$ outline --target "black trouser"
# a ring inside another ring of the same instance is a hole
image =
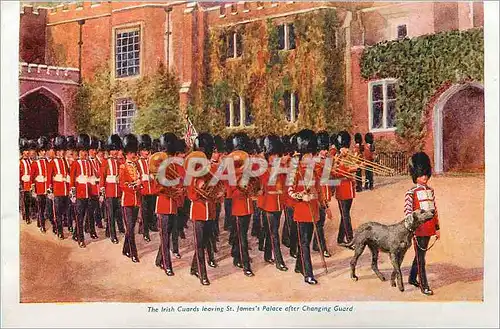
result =
[[[311,222],[303,223],[305,222],[297,222],[298,233],[299,241],[299,255],[297,256],[296,267],[295,269],[299,271],[306,277],[313,277],[313,273],[311,257],[310,246],[311,241],[313,233],[313,223]]]
[[[347,200],[338,200],[338,203],[341,215],[341,219],[339,229],[337,240],[338,243],[349,242],[353,239],[353,234],[351,222],[350,211],[352,205],[353,199],[349,199]]]
[[[37,203],[37,223],[38,227],[42,227],[45,228],[45,211],[47,196],[42,194],[43,195],[37,195],[36,199]]]
[[[281,216],[281,211],[269,212],[263,211],[262,214],[264,216],[263,221],[267,231],[264,247],[264,260],[271,260],[273,253],[276,264],[284,264],[284,262],[281,251],[279,235],[280,220]]]
[[[217,249],[216,246],[216,236],[214,235],[215,227],[217,224],[215,220],[211,220],[206,222],[208,223],[204,225],[208,226],[207,230],[211,233],[203,237],[206,250],[208,255],[209,261],[215,261],[215,253]]]
[[[317,238],[313,236],[313,250],[326,251],[327,251],[325,234],[324,229],[324,227],[326,219],[326,208],[322,206],[320,206],[319,211],[319,219],[317,223],[316,224],[317,234]],[[318,249],[318,240],[319,238],[320,246],[321,248]]]
[[[183,217],[182,217],[178,215],[173,215],[172,219],[171,220],[173,225],[171,233],[172,248],[172,252],[177,253],[179,253],[179,237],[180,233],[183,229]]]
[[[174,221],[176,220],[176,214],[159,214],[159,221],[158,225],[160,237],[160,243],[156,259],[156,265],[159,266],[161,265],[164,269],[172,269],[172,265],[170,253],[170,237],[172,233],[174,225]]]
[[[38,200],[36,196],[35,197],[30,193],[31,200],[30,203],[30,215],[33,220],[38,219]]]
[[[259,216],[259,223],[260,229],[258,233],[258,248],[261,252],[265,250],[265,243],[268,233],[267,226],[268,225],[264,223],[265,219],[265,211],[259,208],[258,210]]]
[[[86,219],[85,228],[86,226],[86,232],[92,234],[96,234],[95,226],[96,222],[96,213],[98,209],[99,205],[99,201],[98,196],[90,196],[89,199],[88,215]]]
[[[153,227],[153,223],[155,215],[154,214],[155,201],[155,196],[153,195],[144,195],[140,198],[142,199],[141,208],[141,212],[143,224],[143,236],[145,237],[149,237],[149,232],[152,227]]]
[[[52,226],[54,231],[55,231],[56,225],[54,218],[53,209],[53,200],[47,197],[46,200],[45,212],[44,215],[46,219],[48,218]]]
[[[373,188],[373,173],[372,168],[374,167],[368,166],[367,166],[365,170],[365,189],[369,189]]]
[[[21,200],[22,204],[21,205],[23,213],[23,220],[27,221],[32,219],[31,218],[31,213],[30,215],[31,208],[31,204],[32,200],[31,191],[21,191]]]
[[[213,233],[215,237],[218,237],[220,233],[219,227],[221,210],[222,210],[222,206],[220,202],[217,202],[216,205],[216,214],[215,221],[213,227]]]
[[[254,199],[253,202],[253,208],[254,210],[252,224],[251,236],[259,237],[261,229],[262,229],[261,224],[261,211],[262,210],[257,207],[257,203]]]
[[[241,262],[244,270],[250,270],[250,261],[248,247],[248,232],[250,220],[250,214],[245,216],[235,216],[234,225],[234,231],[235,233],[234,242],[232,246],[232,254],[235,262]]]
[[[68,205],[66,213],[67,224],[66,222],[68,228],[72,228],[73,227],[73,223],[76,219],[76,215],[75,208],[74,204],[72,203],[69,197],[68,198]]]
[[[200,280],[206,278],[207,278],[207,272],[205,260],[205,256],[204,252],[207,247],[207,243],[206,242],[212,228],[210,222],[212,221],[197,220],[193,220],[194,228],[194,235],[195,253],[194,253],[191,267],[191,271],[199,273]]]
[[[54,199],[54,203],[56,219],[57,231],[58,234],[61,235],[63,234],[63,216],[67,213],[68,203],[69,205],[69,200],[67,196],[55,196]]]
[[[99,203],[99,196],[96,196],[97,200],[97,203],[94,210],[94,219],[96,226],[98,226],[102,227],[102,223],[103,213],[102,209],[103,207],[103,203],[102,205],[100,201]]]
[[[356,189],[358,190],[362,190],[363,186],[362,173],[362,169],[358,168],[356,171],[356,177],[359,179],[356,179]],[[365,174],[366,176],[366,173]]]
[[[420,283],[421,290],[422,289],[430,288],[429,287],[426,274],[425,264],[425,260],[426,250],[421,249],[427,249],[430,240],[430,236],[418,236],[415,238],[414,236],[413,243],[415,252],[415,256],[413,262],[410,273],[409,278],[410,281],[416,281],[418,274],[418,280]]]
[[[224,200],[224,208],[225,212],[224,225],[224,230],[228,230],[231,228],[232,222],[232,199],[228,198],[227,198],[225,199]]]
[[[120,203],[118,198],[106,198],[106,226],[107,224],[106,230],[108,230],[110,234],[110,238],[112,239],[116,239],[117,238],[116,227],[116,222],[120,212]]]
[[[87,214],[89,206],[89,199],[85,198],[86,199],[78,199],[77,197],[75,207],[76,205],[76,228],[74,231],[73,236],[76,237],[77,241],[80,242],[84,242],[84,223],[85,215]]]
[[[123,253],[128,253],[132,257],[138,257],[137,249],[135,241],[135,227],[137,220],[139,209],[139,207],[133,206],[128,206],[126,207],[122,207],[123,217],[124,222],[126,231],[125,232],[125,237],[123,249]]]
[[[297,254],[298,242],[298,235],[297,224],[294,220],[294,212],[293,207],[286,207],[287,218],[289,226],[289,242],[290,254]]]

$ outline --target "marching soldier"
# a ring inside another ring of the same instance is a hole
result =
[[[115,134],[110,136],[107,143],[107,148],[109,152],[109,158],[101,164],[100,173],[99,185],[101,192],[105,197],[106,207],[105,205],[106,223],[106,233],[108,233],[112,243],[117,244],[118,242],[116,230],[117,219],[120,211],[120,202],[119,198],[121,195],[121,191],[118,182],[119,163],[117,158],[118,152],[122,147],[122,142],[119,136]]]
[[[251,232],[251,236],[257,237],[259,241],[259,250],[264,251],[265,232],[264,228],[262,224],[262,209],[264,201],[264,195],[262,194],[256,197],[256,202],[254,202],[254,208],[252,228]],[[264,150],[264,137],[258,137],[255,141],[255,155],[256,157],[265,159]]]
[[[251,269],[248,244],[248,232],[250,221],[250,217],[253,212],[253,206],[251,198],[237,186],[230,186],[229,190],[232,198],[232,215],[234,218],[232,230],[235,236],[233,239],[232,249],[233,265],[240,268],[243,268],[244,275],[250,277],[255,276]],[[244,133],[237,133],[232,137],[233,146],[235,151],[240,150],[248,152],[249,140],[248,136]]]
[[[95,157],[96,171],[95,170],[96,176],[96,181],[98,186],[100,186],[100,169],[104,161],[106,160],[105,155],[105,143],[101,140],[97,140],[97,152]],[[97,208],[95,214],[95,220],[97,228],[103,228],[102,220],[104,217],[104,196],[101,192],[99,187],[99,192],[98,203]]]
[[[280,174],[275,177],[271,177],[274,161],[280,161],[280,157],[283,152],[283,146],[278,136],[274,135],[269,135],[264,140],[264,150],[266,158],[269,163],[269,169],[261,176],[264,189],[263,193],[264,197],[262,206],[263,212],[262,214],[264,226],[266,227],[267,231],[264,247],[264,260],[269,263],[275,263],[277,269],[281,271],[287,271],[288,269],[283,259],[280,243],[279,231],[281,215],[284,208],[283,191],[285,187],[285,175]],[[274,261],[272,258],[274,253]]]
[[[49,141],[44,135],[37,140],[37,146],[38,158],[32,162],[30,176],[32,189],[36,195],[37,209],[37,225],[42,233],[46,233],[45,222],[45,211],[47,196],[48,182],[47,178],[48,174],[48,162],[46,158],[46,152],[49,147]]]
[[[329,202],[331,201],[332,193],[332,187],[325,184],[321,184],[321,194],[323,202],[320,204],[319,215],[319,220],[316,226],[317,230],[317,237],[319,238],[313,240],[313,250],[322,252],[324,257],[332,257],[328,251],[325,236],[324,227],[327,216],[330,220],[332,217],[331,211],[329,208]],[[321,158],[321,164],[317,167],[320,171],[319,176],[321,177],[323,168],[325,164],[326,159],[329,147],[329,137],[328,133],[324,132],[318,132],[317,137],[317,141],[319,153],[319,157]],[[318,247],[318,239],[320,244]]]
[[[435,197],[434,190],[426,184],[432,175],[432,169],[430,160],[427,154],[423,152],[418,152],[411,157],[410,166],[410,173],[414,184],[417,184],[407,191],[405,197],[405,216],[411,215],[413,211],[421,209],[426,210],[435,210],[435,214],[433,218],[418,227],[414,234],[413,242],[415,254],[410,273],[408,282],[413,285],[420,288],[422,293],[426,295],[433,295],[433,291],[429,287],[428,281],[426,276],[425,259],[426,251],[430,249],[428,246],[431,236],[436,236],[436,240],[440,238],[440,229],[439,225],[438,214],[435,203]]]
[[[348,156],[351,139],[349,133],[345,131],[341,131],[337,137],[337,141],[339,149],[339,153],[338,158],[340,162],[338,165],[337,170],[334,175],[336,178],[340,178],[340,184],[336,186],[335,195],[338,202],[341,218],[337,240],[338,245],[345,246],[352,240],[353,234],[350,213],[353,200],[355,197],[355,190],[353,178],[347,177],[345,173],[351,174],[357,171],[357,166],[348,166],[341,161]]]
[[[372,133],[368,133],[366,134],[365,135],[365,140],[366,146],[364,147],[364,151],[363,155],[365,159],[372,162],[375,161],[375,151],[374,138]],[[368,165],[367,164],[367,168],[365,171],[365,189],[369,189],[372,190],[374,181],[373,178],[373,167]]]
[[[228,184],[226,187],[226,193],[224,201],[224,210],[225,214],[224,221],[224,225],[223,227],[225,231],[229,231],[232,232],[231,229],[233,221],[232,214],[232,198],[230,194],[230,190]],[[225,145],[225,149],[227,155],[233,151],[232,136],[230,136],[226,138]],[[232,238],[232,234],[230,234],[229,243],[231,245]]]
[[[91,140],[89,151],[89,156],[88,160],[91,166],[91,172],[89,175],[89,203],[88,214],[86,218],[85,227],[86,228],[85,232],[90,234],[92,239],[97,239],[98,237],[96,231],[96,223],[98,215],[99,209],[99,194],[100,196],[99,183],[100,178],[99,171],[100,167],[99,162],[97,158],[97,154],[99,146],[99,141],[94,135]]]
[[[213,229],[212,226],[216,216],[215,209],[215,200],[223,195],[216,195],[213,199],[207,199],[200,193],[199,189],[208,184],[206,176],[193,179],[187,190],[187,197],[191,200],[190,217],[193,222],[194,226],[195,251],[192,262],[191,269],[191,274],[199,278],[202,285],[209,285],[210,283],[208,279],[205,261],[205,249],[211,245],[207,242]],[[207,159],[211,159],[214,147],[214,141],[212,136],[208,133],[201,133],[196,138],[194,144],[194,151],[199,151],[204,153]],[[210,267],[215,267],[215,261],[210,258],[209,263]],[[212,173],[216,171],[217,167],[212,164],[210,170]],[[209,257],[214,254],[207,250]],[[189,154],[186,159],[190,159]],[[206,175],[210,178],[212,175]]]
[[[125,238],[122,252],[126,257],[130,257],[133,263],[140,262],[139,261],[135,239],[135,227],[137,220],[141,200],[139,191],[142,187],[142,183],[139,174],[135,160],[138,149],[138,141],[135,135],[129,134],[123,138],[123,151],[125,158],[125,163],[121,164],[119,168],[119,185],[122,191],[121,201],[123,218],[125,225]]]
[[[70,181],[70,171],[64,158],[66,147],[66,138],[63,136],[57,136],[54,140],[55,159],[49,164],[48,173],[48,184],[53,193],[53,212],[56,219],[56,228],[58,237],[62,240],[64,239],[63,228],[63,218],[67,213],[67,209],[69,205],[69,198],[68,198],[70,187],[69,185]]]
[[[71,168],[72,164],[77,157],[76,148],[76,142],[74,136],[66,136],[66,150],[64,158],[67,168]],[[66,224],[70,233],[73,233],[73,220],[76,219],[75,208],[73,205],[74,202],[76,202],[75,196],[71,196],[73,200],[70,200],[70,195],[68,195],[68,204],[66,214]]]
[[[84,240],[84,219],[89,207],[90,187],[89,179],[92,174],[92,167],[88,159],[88,150],[90,146],[90,137],[86,134],[81,134],[77,136],[76,147],[79,156],[77,160],[72,163],[70,170],[70,194],[76,197],[76,201],[74,205],[76,208],[76,229],[73,234],[73,239],[77,241],[80,248],[85,248],[86,246]]]
[[[45,218],[48,218],[50,220],[52,227],[52,231],[54,235],[57,235],[57,226],[56,221],[53,210],[54,208],[53,199],[54,197],[52,189],[49,188],[47,191],[47,195],[45,211]],[[48,149],[46,153],[47,164],[49,167],[55,157],[54,142],[55,136],[49,139],[49,144]]]
[[[354,136],[355,143],[354,148],[354,155],[357,157],[363,158],[364,154],[364,150],[365,146],[363,144],[363,138],[361,134],[357,132]],[[356,192],[362,192],[363,188],[362,169],[358,168],[356,172],[356,178],[357,176],[356,185]],[[367,171],[365,169],[365,176],[367,175]]]
[[[139,136],[139,158],[137,162],[143,188],[140,190],[141,196],[141,211],[143,230],[143,238],[148,243],[151,241],[149,232],[151,227],[153,226],[154,216],[154,209],[156,201],[156,189],[155,182],[152,176],[150,175],[148,161],[149,161],[150,151],[152,147],[152,140],[150,136],[146,134]]]
[[[177,258],[181,258],[179,251],[178,246],[178,242],[179,236],[182,240],[186,238],[184,230],[188,228],[187,224],[188,222],[188,216],[190,205],[190,200],[186,197],[186,193],[182,193],[179,198],[178,207],[178,213],[176,217],[176,223],[173,234],[173,241],[172,245],[174,254]],[[177,139],[176,146],[177,151],[176,156],[184,159],[187,151],[187,145],[184,139]]]
[[[319,217],[319,208],[321,195],[320,191],[319,179],[316,172],[313,172],[313,176],[311,182],[306,176],[306,165],[304,159],[312,160],[313,157],[317,150],[317,141],[315,133],[308,129],[304,129],[297,134],[297,150],[300,154],[301,160],[296,173],[294,184],[288,187],[288,193],[294,201],[294,219],[297,224],[299,245],[299,255],[296,262],[295,273],[302,273],[304,277],[304,281],[309,284],[317,284],[317,280],[314,278],[310,250],[310,245],[314,230],[314,223],[318,221]]]
[[[215,148],[211,160],[212,163],[218,166],[221,162],[224,157],[225,153],[225,142],[220,135],[215,135],[214,138],[214,142]],[[219,224],[220,216],[223,200],[218,200],[216,203],[216,217],[214,225],[214,231],[213,233],[215,241],[213,241],[215,247],[217,241],[219,240]]]
[[[20,197],[22,216],[27,225],[31,223],[31,203],[32,199],[31,194],[31,161],[29,157],[30,147],[29,141],[21,137],[19,144],[21,154],[20,165],[20,174],[19,178],[20,186]]]
[[[285,213],[285,220],[288,225],[286,224],[287,230],[283,230],[283,244],[286,245],[288,241],[288,246],[290,250],[290,256],[293,258],[297,258],[298,252],[298,239],[297,224],[294,219],[294,206],[296,202],[288,193],[284,193]],[[283,164],[289,168],[291,162],[293,158],[298,158],[299,153],[296,152],[297,148],[296,134],[294,134],[287,139],[286,148],[287,155],[283,158]]]
[[[160,244],[156,259],[156,266],[164,270],[167,276],[174,276],[170,252],[171,237],[177,221],[176,217],[178,209],[179,196],[183,193],[182,188],[183,183],[181,178],[184,176],[183,169],[180,165],[174,163],[169,165],[166,169],[164,178],[171,179],[179,178],[178,184],[174,186],[164,186],[160,179],[157,185],[157,191],[158,195],[156,203],[156,212],[159,217]],[[162,152],[166,152],[168,156],[174,156],[177,150],[176,146],[177,137],[172,133],[166,133],[160,136],[160,148]],[[178,240],[176,250],[178,255]]]

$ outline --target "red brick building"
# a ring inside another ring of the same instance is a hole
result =
[[[53,8],[23,6],[21,14],[20,57],[23,63],[20,67],[21,105],[21,134],[52,133],[50,126],[35,129],[25,122],[44,116],[60,133],[73,133],[74,127],[71,105],[79,80],[89,79],[103,63],[109,65],[112,79],[130,81],[154,73],[160,62],[177,74],[181,84],[180,92],[181,106],[188,104],[195,87],[202,78],[197,68],[204,59],[203,51],[208,29],[215,26],[229,26],[249,23],[258,20],[285,20],[289,17],[325,8],[335,8],[345,39],[344,69],[345,108],[352,112],[352,132],[373,132],[376,138],[393,140],[395,131],[392,107],[395,99],[391,80],[367,81],[360,75],[360,57],[364,48],[385,40],[418,36],[456,29],[464,30],[483,25],[483,4],[476,2],[379,3],[375,2],[354,3],[338,2],[247,2],[217,3],[176,1],[164,2],[128,2],[95,1],[63,4]],[[466,85],[453,85],[434,98],[435,104],[429,104],[433,109],[425,150],[434,157],[437,172],[457,168],[457,162],[469,161],[471,167],[482,167],[484,159],[478,164],[473,161],[447,158],[447,114],[466,103],[482,121],[475,122],[471,136],[484,146],[484,97],[479,82]],[[136,109],[129,95],[122,95],[114,100],[114,106],[110,110],[113,131],[127,131]],[[229,122],[231,128],[245,127],[244,109],[234,125],[235,109],[231,107]],[[455,130],[464,131],[467,122],[460,123],[456,118]],[[284,28],[282,33],[289,38],[291,32]],[[291,105],[292,119],[298,110]],[[374,94],[380,95],[380,99],[373,101]],[[44,100],[37,103],[33,98]]]

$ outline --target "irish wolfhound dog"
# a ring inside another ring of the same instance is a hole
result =
[[[420,225],[434,217],[435,210],[423,211],[425,210],[416,210],[399,223],[391,225],[385,225],[375,222],[371,222],[365,223],[355,230],[354,234],[354,238],[348,246],[356,251],[350,263],[351,271],[351,278],[355,281],[359,280],[355,273],[355,269],[358,259],[364,250],[367,244],[372,254],[372,260],[371,267],[377,276],[381,281],[385,281],[385,277],[381,273],[378,268],[378,258],[379,250],[390,254],[390,258],[394,269],[391,276],[391,286],[396,287],[395,278],[397,276],[397,283],[400,291],[404,291],[402,276],[400,267],[407,250],[411,245],[413,233]]]

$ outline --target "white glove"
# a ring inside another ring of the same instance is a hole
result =
[[[311,200],[311,196],[309,194],[305,193],[302,197],[302,201],[307,202]]]
[[[76,196],[74,196],[70,197],[70,199],[71,203],[75,204],[76,202]]]

